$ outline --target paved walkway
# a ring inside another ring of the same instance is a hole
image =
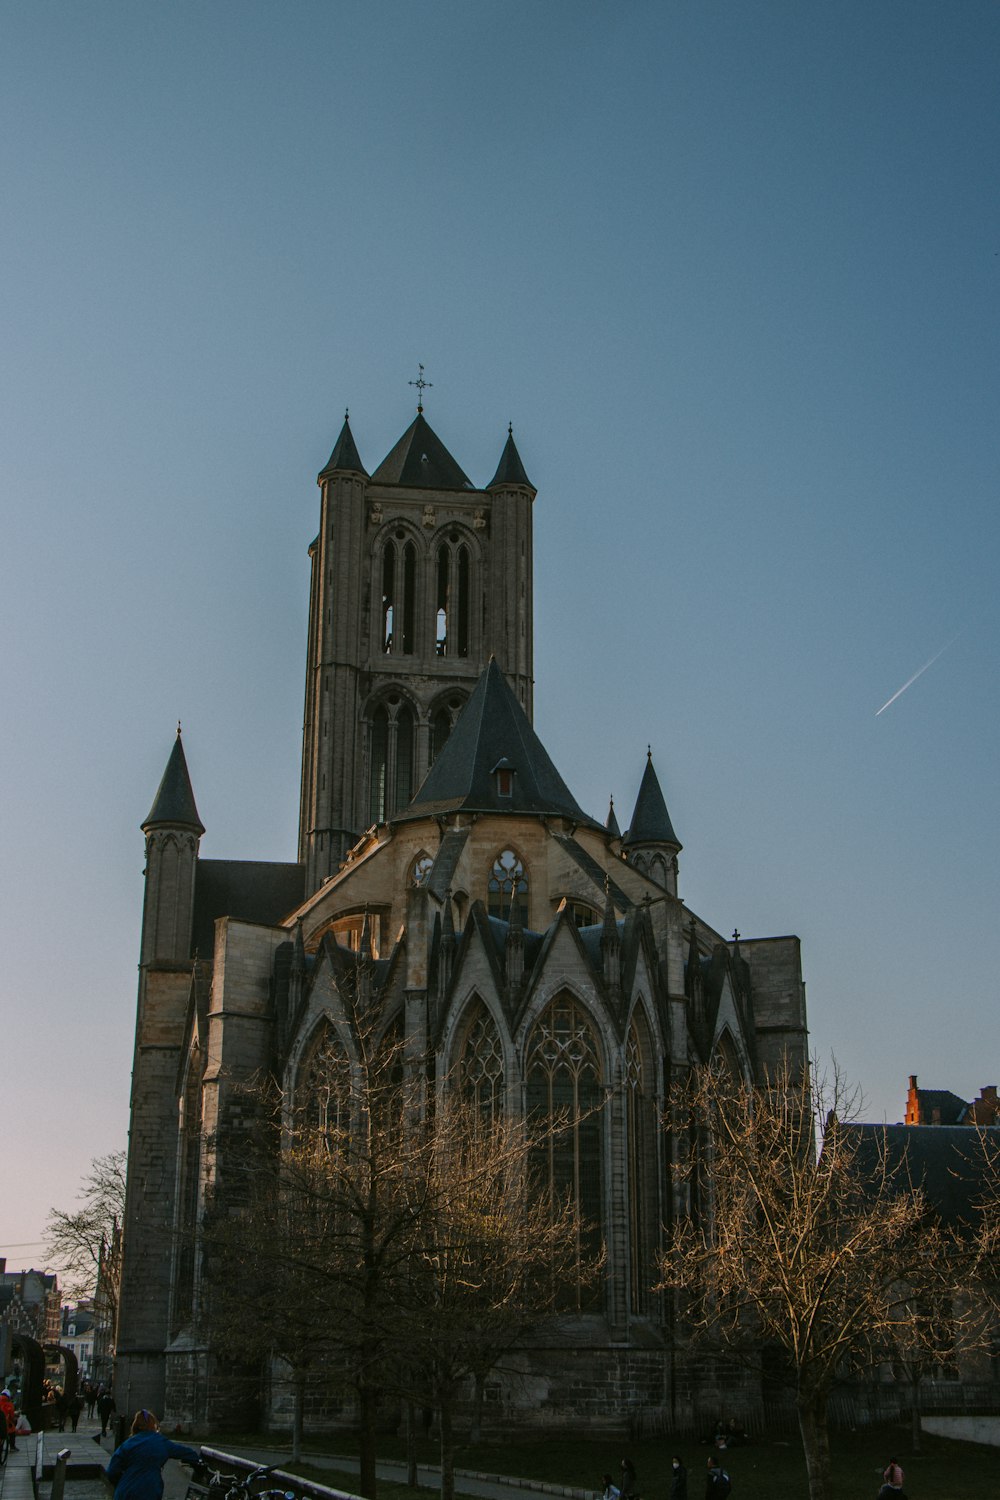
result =
[[[456,1494],[473,1497],[477,1500],[550,1500],[553,1495],[563,1500],[594,1500],[594,1492],[539,1482],[533,1484],[503,1475],[457,1470],[455,1480]],[[93,1456],[105,1463],[114,1449],[110,1436],[101,1443],[104,1458],[93,1442],[93,1435],[99,1431],[99,1424],[88,1424],[84,1434],[85,1419],[81,1419],[79,1434],[53,1433],[45,1435],[48,1455],[52,1458],[60,1447],[73,1446],[73,1460],[91,1460]],[[330,1488],[345,1500],[358,1500],[345,1481],[360,1471],[357,1456],[335,1456],[307,1451],[303,1452],[303,1462],[329,1476]],[[221,1445],[225,1451],[253,1462],[280,1469],[291,1460],[286,1449],[248,1447],[236,1451],[231,1445]],[[172,1460],[164,1469],[164,1500],[185,1500],[191,1470]],[[401,1484],[406,1483],[406,1466],[404,1462],[384,1461],[377,1464],[377,1477]],[[439,1488],[440,1468],[421,1464],[418,1469],[418,1483],[432,1491]],[[24,1492],[4,1491],[0,1480],[0,1500],[32,1500],[29,1471],[25,1468],[27,1488]],[[186,1435],[179,1440],[198,1447],[198,1438]],[[73,1500],[73,1488],[67,1487],[66,1500]],[[214,1447],[210,1438],[204,1446]]]

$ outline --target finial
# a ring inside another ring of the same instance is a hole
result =
[[[512,422],[509,421],[508,426],[508,433],[509,437],[512,437]]]
[[[647,744],[647,757],[651,762],[651,744]]]
[[[741,935],[735,927],[732,936],[732,941],[737,944]]]
[[[349,421],[349,408],[345,407],[345,418],[344,416],[345,423]]]
[[[178,720],[177,725],[177,729],[176,734],[178,739],[180,739],[182,733],[181,722],[182,721]]]
[[[432,382],[427,382],[424,378],[424,367],[422,363],[418,363],[418,370],[419,372],[417,380],[407,382],[418,389],[418,397],[417,412],[419,416],[423,411],[423,391],[427,388],[432,388]]]

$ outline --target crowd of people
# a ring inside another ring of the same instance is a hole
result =
[[[708,1456],[705,1483],[705,1500],[724,1500],[732,1493],[733,1483],[718,1454],[718,1450],[750,1442],[746,1432],[734,1422],[726,1424],[719,1422],[712,1438],[705,1438],[702,1442],[711,1442],[716,1450]],[[610,1472],[603,1475],[600,1500],[641,1500],[636,1470],[631,1460],[626,1456],[621,1463],[620,1481],[616,1484]],[[892,1456],[883,1473],[883,1482],[877,1500],[905,1500],[903,1471],[896,1458]],[[672,1457],[667,1500],[689,1500],[688,1470],[679,1454]]]
[[[620,1483],[616,1485],[611,1473],[603,1475],[601,1500],[641,1500],[636,1470],[631,1460],[627,1457],[622,1459]],[[732,1490],[732,1480],[714,1453],[708,1459],[705,1487],[705,1500],[726,1500]],[[689,1500],[688,1470],[680,1454],[672,1456],[667,1500]]]

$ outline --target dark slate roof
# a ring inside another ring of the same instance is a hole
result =
[[[845,1134],[858,1136],[858,1164],[876,1176],[883,1146],[890,1168],[898,1168],[903,1183],[923,1188],[930,1207],[947,1225],[975,1224],[978,1218],[977,1200],[986,1188],[983,1147],[977,1128],[968,1126],[844,1125],[839,1127]],[[984,1132],[994,1152],[1000,1147],[1000,1127],[990,1127]]]
[[[475,488],[419,411],[414,421],[372,475],[373,483],[419,488],[462,490],[471,490]]]
[[[200,835],[206,832],[198,814],[182,745],[179,729],[150,811],[141,826],[144,831],[152,827],[162,826],[194,828]]]
[[[614,807],[613,796],[609,802],[609,809],[605,824],[606,831],[612,838],[621,839],[621,833]]]
[[[345,471],[357,473],[367,477],[367,472],[362,463],[350,429],[348,417],[345,412],[345,420],[339,436],[327,464],[319,476],[320,481],[329,474],[338,471]]]
[[[939,1112],[939,1117],[941,1125],[956,1125],[961,1122],[969,1106],[967,1102],[948,1090],[916,1089],[923,1123],[932,1124],[935,1111]]]
[[[196,867],[193,937],[193,950],[210,963],[214,952],[214,924],[219,917],[228,916],[241,921],[275,925],[301,904],[304,897],[305,874],[303,865],[276,862],[209,860],[200,859]]]
[[[512,427],[509,427],[507,440],[496,472],[487,489],[518,486],[528,488],[534,492],[534,487],[529,480],[513,439]]]
[[[561,816],[598,828],[599,824],[582,811],[553,764],[495,660],[491,659],[460,715],[451,734],[409,806],[393,822],[459,811],[544,814]],[[493,771],[504,757],[514,769],[512,796],[499,798]]]
[[[674,844],[678,849],[682,847],[673,829],[662,792],[652,762],[649,752],[630,826],[623,840],[623,848],[646,843]]]

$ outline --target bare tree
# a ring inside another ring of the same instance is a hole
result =
[[[65,1294],[75,1299],[97,1297],[100,1277],[100,1294],[106,1298],[112,1328],[116,1324],[120,1271],[120,1227],[124,1215],[126,1153],[122,1150],[93,1159],[78,1196],[83,1206],[72,1212],[51,1208],[46,1227],[46,1254],[49,1261],[61,1270]]]
[[[663,1285],[685,1293],[687,1329],[692,1337],[708,1338],[730,1353],[758,1361],[762,1344],[779,1347],[792,1372],[811,1500],[829,1500],[831,1478],[826,1406],[835,1381],[880,1357],[907,1322],[912,1299],[907,1278],[926,1222],[923,1194],[890,1167],[884,1147],[860,1162],[861,1135],[842,1126],[853,1102],[838,1076],[826,1081],[813,1069],[796,1077],[786,1066],[763,1088],[754,1088],[717,1069],[701,1069],[694,1074],[687,1102],[699,1147],[689,1171],[705,1168],[711,1207],[699,1222],[690,1217],[677,1224],[661,1265]]]
[[[454,1482],[453,1408],[464,1382],[481,1383],[500,1357],[552,1306],[568,1271],[576,1274],[578,1232],[574,1215],[532,1187],[532,1161],[541,1139],[520,1122],[476,1116],[450,1079],[428,1106],[428,1060],[409,1056],[402,1041],[380,1030],[372,1015],[353,1016],[350,1034],[329,1032],[301,1070],[296,1098],[259,1083],[244,1089],[239,1114],[250,1126],[235,1157],[225,1164],[204,1233],[208,1318],[218,1348],[277,1355],[291,1367],[296,1388],[296,1443],[301,1442],[302,1404],[309,1382],[352,1388],[358,1407],[362,1495],[375,1497],[377,1416],[386,1394],[435,1406],[441,1415],[442,1491],[451,1500]],[[262,1313],[257,1329],[247,1329],[247,1287]]]
[[[510,1350],[556,1306],[562,1287],[578,1277],[578,1218],[569,1203],[555,1205],[536,1180],[535,1161],[547,1142],[563,1128],[558,1120],[538,1129],[500,1115],[482,1115],[465,1097],[457,1079],[450,1079],[440,1095],[433,1123],[433,1150],[427,1160],[429,1179],[409,1261],[408,1297],[402,1322],[404,1360],[401,1379],[424,1377],[439,1415],[442,1500],[454,1500],[454,1408],[463,1389],[473,1382],[478,1412],[487,1376]],[[584,1269],[589,1280],[598,1275],[602,1259],[596,1255]]]

